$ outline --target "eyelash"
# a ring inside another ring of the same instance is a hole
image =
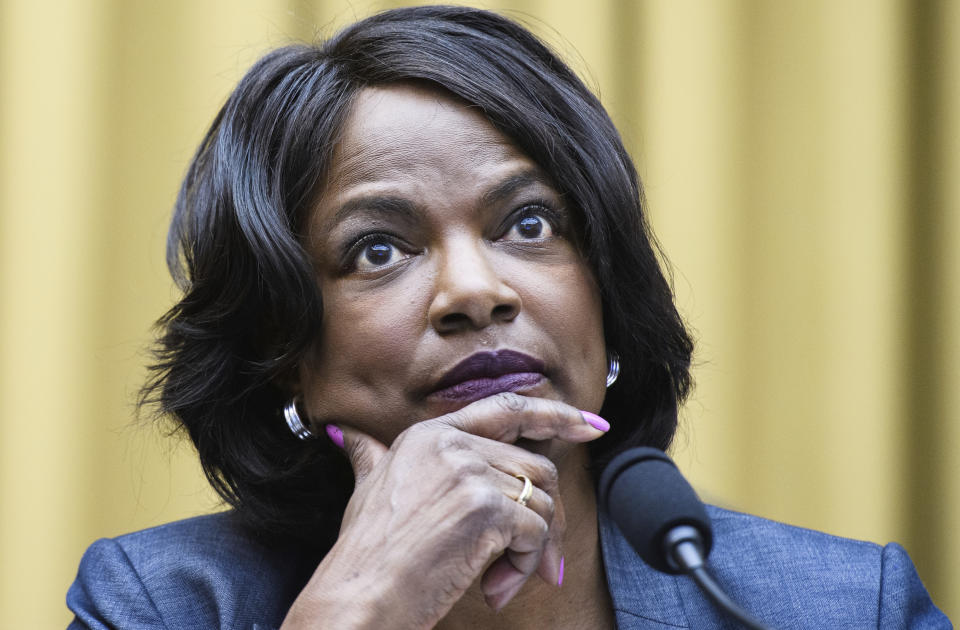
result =
[[[356,270],[358,266],[359,260],[367,246],[378,244],[386,244],[396,248],[403,252],[410,252],[412,248],[406,245],[404,241],[398,237],[392,234],[383,232],[375,232],[361,235],[360,237],[350,243],[341,259],[341,271],[345,273]]]
[[[566,217],[565,213],[554,210],[549,202],[541,199],[525,204],[509,216],[503,227],[500,231],[500,238],[507,234],[516,225],[525,218],[529,217],[538,216],[547,220],[555,236],[560,236],[566,233]]]
[[[501,239],[509,233],[511,229],[524,219],[530,217],[541,217],[547,221],[554,236],[560,236],[566,233],[566,214],[553,209],[548,201],[539,199],[524,204],[515,211],[511,213],[498,232],[497,239]],[[384,232],[374,232],[361,235],[350,243],[345,249],[341,259],[341,273],[347,273],[356,270],[366,247],[380,243],[387,244],[405,253],[410,253],[415,250],[395,234]]]

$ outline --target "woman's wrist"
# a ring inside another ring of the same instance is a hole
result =
[[[332,628],[342,628],[346,630],[364,630],[384,627],[377,619],[373,608],[351,599],[339,597],[335,594],[324,594],[308,593],[305,589],[296,600],[284,620],[281,630],[294,630]]]
[[[385,570],[372,571],[357,566],[356,554],[341,548],[343,544],[335,544],[328,553],[295,601],[284,622],[281,630],[291,630],[303,628],[342,628],[351,630],[378,629],[385,627],[398,627],[397,620],[388,615],[390,595],[396,592],[391,583],[392,573]]]
[[[378,620],[377,605],[375,601],[370,601],[371,589],[353,588],[344,587],[343,581],[318,579],[315,575],[293,603],[280,630],[289,630],[329,628],[335,627],[350,630],[363,630],[384,627],[382,620]]]

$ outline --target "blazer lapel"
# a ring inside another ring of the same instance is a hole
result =
[[[619,530],[602,510],[599,515],[599,530],[608,586],[613,602],[619,630],[646,630],[670,628],[688,628],[689,624],[680,593],[680,583],[678,577],[661,573],[647,566],[623,537]]]

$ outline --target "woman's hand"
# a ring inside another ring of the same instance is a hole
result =
[[[482,573],[481,590],[488,605],[496,611],[507,603],[534,572],[549,583],[557,584],[562,554],[560,543],[565,525],[554,462],[512,444],[522,438],[538,441],[556,439],[574,443],[587,442],[603,435],[579,410],[560,402],[505,393],[478,401],[455,412],[414,425],[399,435],[389,449],[373,438],[349,427],[342,427],[345,449],[355,472],[356,486],[344,517],[338,539],[290,610],[283,627],[362,627],[433,628]],[[525,507],[515,501],[524,484],[516,475],[526,475],[536,487]]]

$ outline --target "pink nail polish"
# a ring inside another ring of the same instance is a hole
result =
[[[565,562],[565,558],[563,555],[561,558],[557,586],[562,586],[564,575]]]
[[[344,441],[342,431],[336,424],[328,424],[324,427],[329,438],[334,444],[340,448],[344,448]]]
[[[590,412],[581,410],[580,412],[586,422],[598,430],[604,432],[609,431],[610,425],[606,420],[599,416]]]

